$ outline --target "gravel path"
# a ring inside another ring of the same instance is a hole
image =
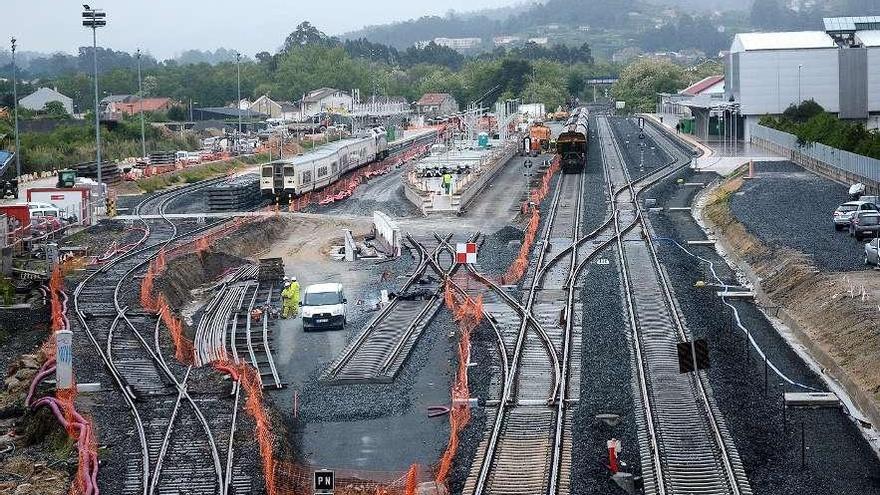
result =
[[[809,256],[820,269],[828,271],[850,271],[863,269],[863,244],[854,240],[847,233],[835,231],[831,223],[831,214],[838,205],[848,200],[847,187],[843,185],[813,174],[790,162],[757,162],[757,178],[745,182],[739,192],[734,195],[731,202],[733,215],[743,223],[750,232],[771,246],[792,248]]]

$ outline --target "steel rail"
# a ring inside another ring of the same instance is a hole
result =
[[[652,403],[652,397],[646,376],[646,359],[641,350],[643,343],[638,323],[634,292],[628,273],[629,266],[621,235],[618,239],[618,256],[621,263],[630,322],[634,332],[637,368],[642,399],[646,412],[648,433],[650,442],[653,471],[656,478],[658,492],[664,495],[667,491],[667,482],[664,470],[663,456],[660,450],[657,429],[653,426],[656,419]],[[687,340],[688,336],[669,282],[660,264],[655,245],[651,237],[651,227],[641,209],[638,199],[639,195],[647,186],[637,191],[630,185],[631,200],[636,210],[635,222],[642,231],[651,261],[652,267],[657,276],[664,299],[670,310],[678,340]],[[743,493],[721,429],[720,422],[709,399],[709,393],[704,383],[702,374],[690,377],[698,393],[701,408],[707,421],[723,467],[724,482],[731,492],[738,495]],[[614,151],[623,166],[623,173],[628,176],[629,172],[612,129],[608,126]],[[673,172],[685,167],[688,162],[684,161],[682,165],[674,168]],[[659,141],[665,152],[669,153],[669,148]],[[681,158],[673,158],[673,162],[677,161]]]
[[[481,495],[485,492],[489,477],[497,452],[498,443],[504,423],[504,419],[515,391],[519,365],[525,343],[526,336],[529,325],[529,318],[523,317],[518,333],[509,372],[504,386],[502,396],[497,413],[495,417],[486,450],[481,463],[473,493],[477,495]],[[556,212],[559,206],[562,190],[563,175],[557,182],[549,214],[542,235],[543,244],[539,249],[539,253],[537,265],[538,269],[543,265],[546,252],[546,241],[551,231]],[[523,306],[526,313],[531,314],[531,309],[534,299],[539,278],[536,272],[529,289],[529,294],[526,302]],[[558,385],[559,373],[558,361],[554,361],[554,376],[551,397],[555,396],[555,391]],[[547,350],[551,357],[555,357],[555,350],[551,340]]]
[[[395,297],[383,308],[379,312],[366,326],[358,335],[351,344],[346,347],[341,356],[334,361],[327,370],[327,374],[331,379],[337,377],[340,373],[363,346],[378,325],[383,322],[398,304],[399,298]],[[422,277],[430,264],[430,257],[423,254],[416,241],[408,234],[406,236],[407,241],[411,243],[419,256],[419,262],[416,269],[403,285],[402,290],[408,290],[418,279]],[[384,363],[381,368],[387,368]],[[448,238],[451,238],[451,233]]]

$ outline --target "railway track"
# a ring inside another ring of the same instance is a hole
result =
[[[277,280],[258,280],[259,268],[255,265],[244,265],[228,276],[215,289],[212,297],[206,305],[196,328],[194,341],[196,364],[201,365],[220,360],[231,360],[236,364],[247,362],[258,371],[261,377],[262,386],[280,389],[284,387],[274,362],[273,352],[274,343],[271,313],[278,310],[281,286]],[[260,320],[254,320],[251,315],[256,307],[263,311]]]
[[[323,374],[320,380],[331,383],[380,382],[391,382],[404,363],[410,351],[443,303],[442,292],[443,281],[457,268],[454,263],[444,266],[440,258],[445,250],[442,245],[452,237],[419,241],[408,235],[406,239],[418,257],[416,269],[403,285],[399,293],[369,321],[365,327]]]
[[[643,480],[646,494],[752,494],[740,460],[726,426],[711,397],[711,392],[704,373],[679,374],[676,343],[690,339],[689,332],[680,314],[675,297],[657,256],[650,225],[639,204],[639,195],[647,186],[637,186],[630,178],[629,171],[608,120],[601,117],[598,124],[599,139],[606,168],[606,180],[609,186],[625,192],[616,195],[612,204],[615,235],[630,328],[633,334],[634,365],[637,391],[636,403],[644,413],[639,425]],[[687,165],[691,158],[685,157],[664,137],[652,130],[658,144],[673,158],[673,171]]]
[[[607,191],[612,207],[603,222],[592,232],[581,234],[579,227],[580,205],[572,210],[571,205],[579,196],[571,196],[575,184],[563,177],[558,185],[542,239],[535,251],[530,266],[535,267],[527,280],[528,291],[523,302],[516,301],[507,291],[479,272],[475,266],[468,269],[505,303],[508,322],[511,311],[520,316],[516,342],[507,348],[514,349],[502,399],[493,424],[480,448],[465,487],[465,493],[568,493],[571,458],[570,426],[572,418],[568,405],[579,400],[581,329],[582,316],[577,279],[586,266],[638,226],[641,216],[634,203],[637,194],[679,170],[683,165],[670,162],[633,180],[623,168],[623,163],[603,161]],[[532,347],[524,360],[516,356],[524,346],[520,343],[528,328],[534,328],[537,335],[524,341]],[[520,372],[528,383],[526,393],[532,397],[524,402],[515,387]],[[552,391],[543,403],[533,394],[541,389]],[[639,213],[624,220],[619,212],[625,209],[633,209]],[[539,336],[544,338],[543,361],[536,345]],[[542,367],[544,371],[541,382],[530,370]],[[501,449],[502,440],[508,453]]]
[[[123,453],[125,467],[120,494],[215,494],[246,493],[251,484],[250,476],[241,472],[233,474],[234,461],[232,440],[239,403],[238,390],[224,391],[212,385],[191,384],[191,369],[165,359],[166,346],[162,346],[161,325],[156,316],[140,310],[138,300],[138,278],[161,249],[192,242],[197,234],[214,226],[186,224],[185,230],[165,217],[168,206],[186,194],[210,185],[213,180],[154,195],[134,208],[137,215],[159,215],[156,219],[140,218],[144,234],[129,251],[110,259],[97,269],[89,270],[74,291],[73,302],[78,324],[93,345],[133,418],[137,449]]]

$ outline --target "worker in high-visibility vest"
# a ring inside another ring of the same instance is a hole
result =
[[[447,172],[442,175],[443,186],[444,190],[447,195],[451,194],[452,180],[452,174],[448,172]]]
[[[291,282],[282,292],[282,299],[283,303],[282,308],[282,318],[288,318],[297,315],[300,299],[300,286],[296,278],[297,277],[292,277]]]

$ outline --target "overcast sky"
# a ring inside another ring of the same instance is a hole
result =
[[[249,56],[263,50],[274,52],[296,25],[307,19],[327,34],[339,34],[371,24],[379,24],[431,14],[443,14],[448,10],[466,11],[512,4],[514,0],[357,0],[316,1],[312,0],[114,0],[91,4],[91,8],[105,8],[108,16],[108,27],[98,30],[99,45],[132,52],[139,47],[159,59],[169,58],[187,49],[214,49],[220,47],[236,49]],[[14,30],[10,34],[18,39],[20,50],[48,52],[57,51],[74,52],[78,47],[91,44],[91,32],[80,25],[82,1],[64,0],[0,0],[3,4],[3,18],[19,20],[3,23],[3,31]],[[4,48],[8,43],[8,34],[2,41]]]

